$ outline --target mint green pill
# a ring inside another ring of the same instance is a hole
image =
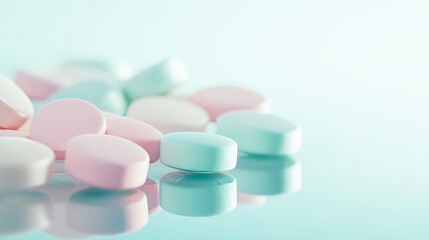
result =
[[[162,177],[160,181],[160,206],[165,210],[171,213],[186,216],[192,216],[199,217],[219,215],[232,211],[237,206],[237,182],[234,177],[227,174],[219,173],[196,173],[180,171],[176,171],[167,174]]]
[[[93,80],[80,82],[60,90],[55,93],[46,100],[41,103],[35,104],[36,107],[41,107],[46,104],[53,101],[60,99],[69,98],[76,98],[80,99],[85,100],[92,103],[97,106],[100,110],[115,113],[120,115],[124,115],[127,105],[127,103],[125,98],[121,91],[118,87],[103,81]]]
[[[123,88],[130,102],[138,98],[155,95],[161,95],[166,94],[187,80],[188,76],[184,66],[182,62],[178,59],[173,58],[147,69],[133,77],[124,84]]]
[[[285,155],[297,152],[301,148],[302,128],[297,125],[279,117],[269,114],[252,111],[246,111],[233,111],[223,114],[217,118],[217,133],[230,138],[236,141],[240,151],[248,153],[263,155]]]
[[[177,132],[164,135],[161,141],[160,159],[162,163],[170,167],[187,171],[206,172],[214,172],[227,171],[235,168],[237,160],[237,143],[229,138],[215,134],[210,133],[192,132]]]

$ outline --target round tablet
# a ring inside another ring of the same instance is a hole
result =
[[[301,127],[283,119],[269,114],[265,114],[252,111],[233,111],[221,115],[217,120],[217,133],[221,135],[229,137],[238,143],[239,150],[248,153],[266,155],[282,155],[291,154],[297,152],[301,148],[302,131]]]
[[[161,209],[159,202],[159,186],[158,182],[155,181],[149,178],[148,178],[146,182],[143,186],[139,187],[138,189],[142,191],[146,194],[148,201],[149,215],[151,215],[157,212]]]
[[[44,194],[37,191],[29,190],[25,191],[0,193],[0,237],[3,237],[47,228],[50,224],[52,217],[51,215],[52,211],[49,197]]]
[[[237,206],[237,182],[233,176],[221,173],[217,173],[203,174],[179,171],[175,171],[167,174],[163,176],[160,182],[160,204],[163,209],[169,212],[180,215],[201,217],[206,216],[212,216],[226,213],[231,211]]]
[[[25,132],[14,130],[1,130],[0,128],[0,137],[8,137],[6,136],[13,137],[19,137],[28,138],[29,136]]]
[[[61,88],[69,84],[69,81],[61,75],[53,73],[46,73],[38,71],[26,70],[21,70],[16,72],[15,82],[29,97],[35,99],[42,100],[50,96]]]
[[[301,163],[294,160],[286,156],[262,156],[240,155],[238,158],[237,166],[231,173],[237,180],[239,182],[238,191],[241,192],[254,195],[269,195],[288,194],[296,192],[301,189],[302,181],[302,172]]]
[[[143,148],[147,151],[150,157],[150,163],[158,161],[160,153],[160,142],[163,135],[160,131],[148,124],[139,120],[127,117],[122,117],[118,116],[116,117],[112,116],[106,118],[107,126],[106,134],[121,137],[129,140],[137,144]]]
[[[0,74],[0,128],[7,129],[11,129],[15,130],[25,123],[28,119],[32,117],[34,113],[33,105],[27,95],[14,83],[4,76],[5,75]]]
[[[206,128],[209,122],[209,116],[201,107],[185,100],[169,97],[145,97],[137,100],[131,103],[128,109],[127,116],[143,121],[153,126],[159,130],[164,134],[172,132],[187,131],[205,131]]]
[[[100,110],[115,113],[120,115],[124,114],[126,109],[127,105],[125,98],[119,88],[116,87],[111,84],[105,82],[94,80],[89,80],[87,81],[79,82],[67,87],[60,90],[55,93],[41,104],[39,105],[43,106],[47,103],[60,99],[69,98],[75,98],[85,100],[97,106]]]
[[[263,112],[268,112],[271,110],[271,106],[270,102],[266,97],[255,91],[248,89],[240,87],[228,86],[219,86],[215,87],[211,87],[199,90],[190,96],[190,100],[204,108],[209,114],[212,121],[216,121],[217,117],[222,114],[229,111],[238,110],[251,110]]]
[[[88,188],[77,192],[72,195],[67,203],[67,212],[66,216],[68,225],[73,229],[80,232],[92,235],[108,235],[126,233],[136,231],[142,228],[147,224],[149,216],[148,211],[147,197],[142,191],[138,190],[114,191],[109,191],[91,188]]]
[[[184,66],[182,62],[178,59],[173,58],[152,67],[143,71],[135,76],[125,83],[124,90],[127,96],[130,101],[134,100],[138,98],[154,95],[166,94],[177,86],[186,81],[188,77],[187,73]]]
[[[67,142],[73,137],[83,134],[88,134],[93,133],[100,134],[104,134],[106,129],[106,122],[104,117],[100,110],[94,105],[86,101],[78,99],[64,99],[54,101],[46,105],[39,110],[32,119],[30,130],[30,135],[32,139],[44,143],[56,152],[56,159],[60,160],[64,159]]]
[[[49,181],[52,175],[54,160],[54,154],[52,150],[46,146],[30,139],[19,137],[0,137],[0,191],[14,190],[37,187],[42,185]]]
[[[147,152],[138,145],[126,139],[115,136],[95,134],[87,134],[72,138],[68,143],[65,160],[65,167],[68,174],[77,180],[94,187],[106,189],[129,189],[136,188],[144,184],[146,180],[149,164],[149,156]]]
[[[227,171],[235,168],[237,160],[237,143],[226,137],[210,133],[179,132],[177,133],[171,133],[164,136],[161,141],[161,151],[160,158],[162,163],[170,167],[187,171],[208,172],[214,172]]]

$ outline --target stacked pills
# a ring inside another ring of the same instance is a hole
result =
[[[43,73],[26,69],[17,71],[15,82],[0,74],[0,191],[6,191],[38,187],[48,182],[59,164],[64,164],[66,173],[76,180],[93,187],[102,189],[127,190],[141,187],[146,181],[150,164],[160,160],[164,165],[180,170],[165,175],[160,181],[160,201],[163,208],[176,212],[184,209],[182,203],[191,206],[186,194],[181,187],[185,182],[199,188],[205,197],[199,200],[195,195],[194,203],[206,201],[217,194],[230,196],[229,201],[236,202],[237,184],[235,178],[221,172],[236,168],[238,152],[256,156],[284,156],[297,152],[301,146],[302,131],[300,127],[280,117],[270,114],[271,106],[270,100],[258,92],[245,88],[233,86],[218,86],[201,89],[184,97],[175,97],[169,93],[188,80],[184,64],[178,59],[170,59],[135,74],[127,67],[99,61],[79,61],[67,62],[54,71]],[[217,209],[203,214],[216,214],[232,209],[228,202],[228,207]],[[216,131],[207,131],[208,124],[216,124]],[[176,202],[167,201],[166,198],[174,198]],[[214,192],[207,193],[207,188]]]

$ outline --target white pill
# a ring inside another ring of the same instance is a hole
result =
[[[29,188],[37,187],[42,185],[49,181],[52,175],[55,156],[53,151],[46,146],[38,142],[26,138],[18,137],[0,137],[0,191],[4,191]]]
[[[33,105],[28,97],[18,86],[3,75],[0,74],[0,128],[9,129],[15,130],[21,127],[27,120],[33,116],[34,112]]]
[[[217,120],[217,133],[230,138],[236,141],[238,145],[239,151],[255,154],[268,155],[285,155],[297,152],[301,148],[302,131],[301,127],[283,119],[272,115],[251,111],[244,110],[242,111],[233,111],[220,115]]]
[[[185,100],[171,97],[144,97],[132,102],[128,109],[127,116],[146,122],[156,128],[164,134],[183,131],[198,132],[205,131],[210,120],[208,114],[199,106]]]

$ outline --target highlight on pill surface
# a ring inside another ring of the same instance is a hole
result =
[[[204,217],[213,216],[227,213],[233,210],[237,204],[237,181],[230,175],[222,173],[212,173],[206,174],[181,171],[176,171],[167,174],[162,177],[160,181],[160,203],[162,208],[167,211],[179,215],[187,216]]]
[[[200,132],[205,131],[210,120],[206,111],[199,106],[186,100],[170,97],[157,96],[155,97],[149,97],[141,98],[131,103],[127,112],[127,116],[146,122],[156,128],[164,134],[175,132],[187,131]]]
[[[217,120],[217,133],[221,135],[229,137],[237,142],[240,151],[248,153],[264,155],[285,155],[295,153],[301,149],[302,131],[301,127],[280,117],[274,115],[250,111],[243,110],[241,111],[234,111],[228,112],[220,116]]]
[[[68,142],[65,160],[65,165],[66,171],[70,176],[79,181],[97,188],[117,190],[123,190],[136,188],[144,184],[146,180],[150,160],[147,152],[137,144],[129,140],[115,136],[110,135],[92,134],[87,134],[74,137]]]
[[[246,194],[257,195],[272,195],[289,194],[294,193],[300,190],[302,185],[302,170],[301,163],[287,156],[259,156],[240,154],[238,157],[237,167],[229,173],[237,179],[238,183],[239,181],[238,191]]]
[[[53,151],[46,146],[36,141],[21,137],[0,137],[0,191],[7,191],[31,188],[41,186],[49,181],[52,177],[54,160],[55,159]]]
[[[269,99],[263,95],[255,91],[243,87],[231,86],[216,86],[214,87],[210,87],[199,90],[192,94],[189,98],[193,102],[204,108],[209,114],[212,121],[216,121],[218,116],[226,112],[236,110],[251,110],[263,112],[271,112],[271,103]]]
[[[134,232],[144,227],[147,223],[149,218],[147,198],[144,192],[137,189],[121,191],[106,190],[91,188],[87,188],[77,192],[70,196],[66,208],[67,223],[75,231],[92,235],[110,235]]]
[[[29,98],[16,84],[0,73],[0,129],[10,129],[15,130],[21,127],[27,120],[33,116],[34,112],[33,106]]]
[[[170,167],[187,171],[208,172],[216,172],[227,171],[235,168],[237,160],[237,143],[229,138],[215,134],[209,133],[185,132],[174,133],[166,134],[161,141],[161,154],[160,158],[162,163]]]

